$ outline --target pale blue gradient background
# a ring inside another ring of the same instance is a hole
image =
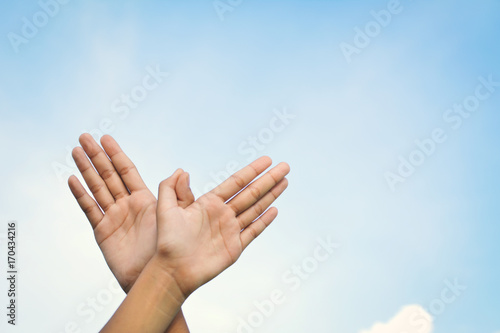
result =
[[[0,193],[0,222],[16,219],[20,225],[20,267],[19,326],[7,327],[3,318],[0,327],[9,332],[23,331],[63,332],[66,322],[75,320],[83,332],[94,332],[104,324],[124,296],[119,294],[88,322],[75,311],[82,302],[104,289],[112,277],[94,241],[92,230],[72,198],[64,180],[59,180],[51,164],[64,163],[69,149],[78,144],[78,134],[96,128],[103,117],[112,119],[117,126],[112,133],[137,165],[149,187],[156,193],[157,184],[180,166],[191,173],[193,188],[202,189],[210,180],[210,172],[224,170],[227,161],[249,162],[236,148],[249,136],[257,134],[268,125],[274,110],[286,108],[297,117],[260,152],[292,166],[289,192],[277,202],[280,218],[247,250],[238,263],[189,298],[184,310],[192,332],[236,332],[238,315],[245,318],[254,309],[252,301],[266,299],[274,288],[289,289],[280,278],[285,271],[313,253],[317,237],[330,235],[343,246],[301,285],[256,331],[261,332],[357,332],[394,316],[403,305],[418,304],[426,308],[441,294],[446,279],[457,279],[469,288],[434,321],[434,332],[495,332],[500,330],[499,209],[500,180],[498,151],[500,118],[500,89],[454,132],[442,119],[445,110],[474,92],[478,77],[491,75],[500,81],[500,1],[401,1],[404,10],[348,65],[340,50],[340,42],[353,42],[355,26],[363,27],[371,18],[369,11],[386,8],[387,1],[245,1],[220,20],[211,1],[70,1],[33,39],[14,53],[6,34],[20,32],[23,16],[30,17],[40,9],[36,0],[5,4],[0,14],[0,134],[2,186]],[[392,193],[384,180],[384,172],[396,170],[399,155],[407,156],[415,147],[414,140],[426,138],[436,126],[445,129],[449,139],[405,182]],[[171,75],[122,121],[111,110],[111,102],[141,82],[147,66],[158,65]]]

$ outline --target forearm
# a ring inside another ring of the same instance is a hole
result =
[[[105,326],[101,332],[142,332],[161,333],[165,332],[174,319],[177,315],[185,298],[173,278],[160,268],[154,256],[149,263],[148,263],[123,302],[113,316]],[[171,331],[174,332],[184,332],[182,331]]]
[[[189,330],[181,309],[179,311],[174,319],[168,328],[165,332],[166,333],[189,333]]]

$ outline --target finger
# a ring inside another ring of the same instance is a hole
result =
[[[284,192],[288,185],[288,181],[285,177],[265,195],[258,201],[253,205],[237,217],[238,222],[241,229],[245,228],[251,223],[264,213],[279,196]]]
[[[72,175],[68,180],[68,184],[72,193],[77,201],[79,205],[82,210],[86,215],[92,227],[95,228],[102,219],[104,215],[95,201],[87,192],[82,185],[76,176]]]
[[[189,186],[189,173],[185,172],[179,177],[179,178],[176,184],[175,190],[177,195],[178,203],[182,208],[185,208],[190,205],[194,202],[194,196]]]
[[[278,214],[278,211],[274,206],[267,211],[258,219],[252,223],[240,233],[240,238],[243,250],[256,238],[264,231],[264,229],[268,227]]]
[[[279,164],[260,178],[255,181],[228,202],[228,204],[238,215],[250,207],[265,195],[290,172],[290,168],[288,164],[283,162]]]
[[[158,205],[160,209],[167,210],[174,207],[178,207],[177,196],[175,189],[178,178],[182,175],[183,171],[182,169],[177,169],[173,175],[161,182],[159,186],[158,201]]]
[[[140,190],[147,189],[147,187],[134,164],[122,150],[116,141],[112,137],[108,135],[104,135],[101,139],[101,143],[103,146],[105,151],[111,160],[115,168],[123,181],[125,185],[131,192]]]
[[[99,174],[104,181],[110,192],[116,200],[130,194],[129,193],[123,182],[112,163],[102,148],[98,145],[90,134],[85,133],[80,136],[80,143],[85,152],[89,157],[91,159],[92,163]]]
[[[89,189],[98,203],[102,210],[106,212],[109,208],[109,207],[115,203],[114,199],[108,188],[103,180],[96,171],[88,159],[84,151],[81,147],[76,147],[72,152],[72,156]]]
[[[272,163],[271,159],[267,156],[263,156],[253,162],[232,175],[226,180],[221,184],[211,191],[211,193],[215,194],[225,201],[229,200],[232,197],[251,182],[254,179],[268,168]]]

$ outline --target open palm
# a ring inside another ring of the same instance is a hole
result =
[[[241,170],[213,190],[186,207],[178,204],[175,187],[178,179],[183,174],[179,171],[160,184],[158,203],[158,254],[163,260],[168,273],[173,275],[183,293],[187,296],[200,286],[213,278],[236,261],[247,246],[254,239],[278,216],[276,208],[267,209],[287,187],[288,182],[285,177],[291,168],[285,163],[281,163],[254,182],[249,184],[272,164],[270,158],[262,157]]]
[[[95,238],[111,270],[126,293],[129,290],[141,272],[156,250],[157,232],[156,214],[157,206],[156,198],[146,186],[132,162],[123,152],[114,139],[106,135],[101,140],[104,151],[89,134],[83,134],[80,138],[80,142],[83,148],[78,147],[73,150],[73,158],[95,200],[89,195],[75,176],[70,177],[68,181],[70,189],[93,227]],[[188,173],[180,172],[174,185],[178,195],[177,201],[180,206],[186,206],[195,200],[189,188]]]

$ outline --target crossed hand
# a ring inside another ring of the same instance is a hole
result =
[[[277,216],[277,208],[268,209],[286,188],[289,183],[285,177],[291,170],[286,163],[280,163],[255,181],[272,163],[270,158],[263,156],[237,172],[217,187],[196,200],[189,186],[189,174],[179,169],[159,185],[158,201],[146,186],[134,165],[111,136],[102,136],[100,147],[89,134],[83,134],[80,138],[81,147],[73,149],[73,157],[93,197],[90,196],[76,177],[72,175],[67,182],[78,203],[93,227],[95,238],[110,268],[125,292],[130,290],[148,262],[154,257],[174,280],[185,299],[196,289],[216,276],[236,261],[244,250]]]

